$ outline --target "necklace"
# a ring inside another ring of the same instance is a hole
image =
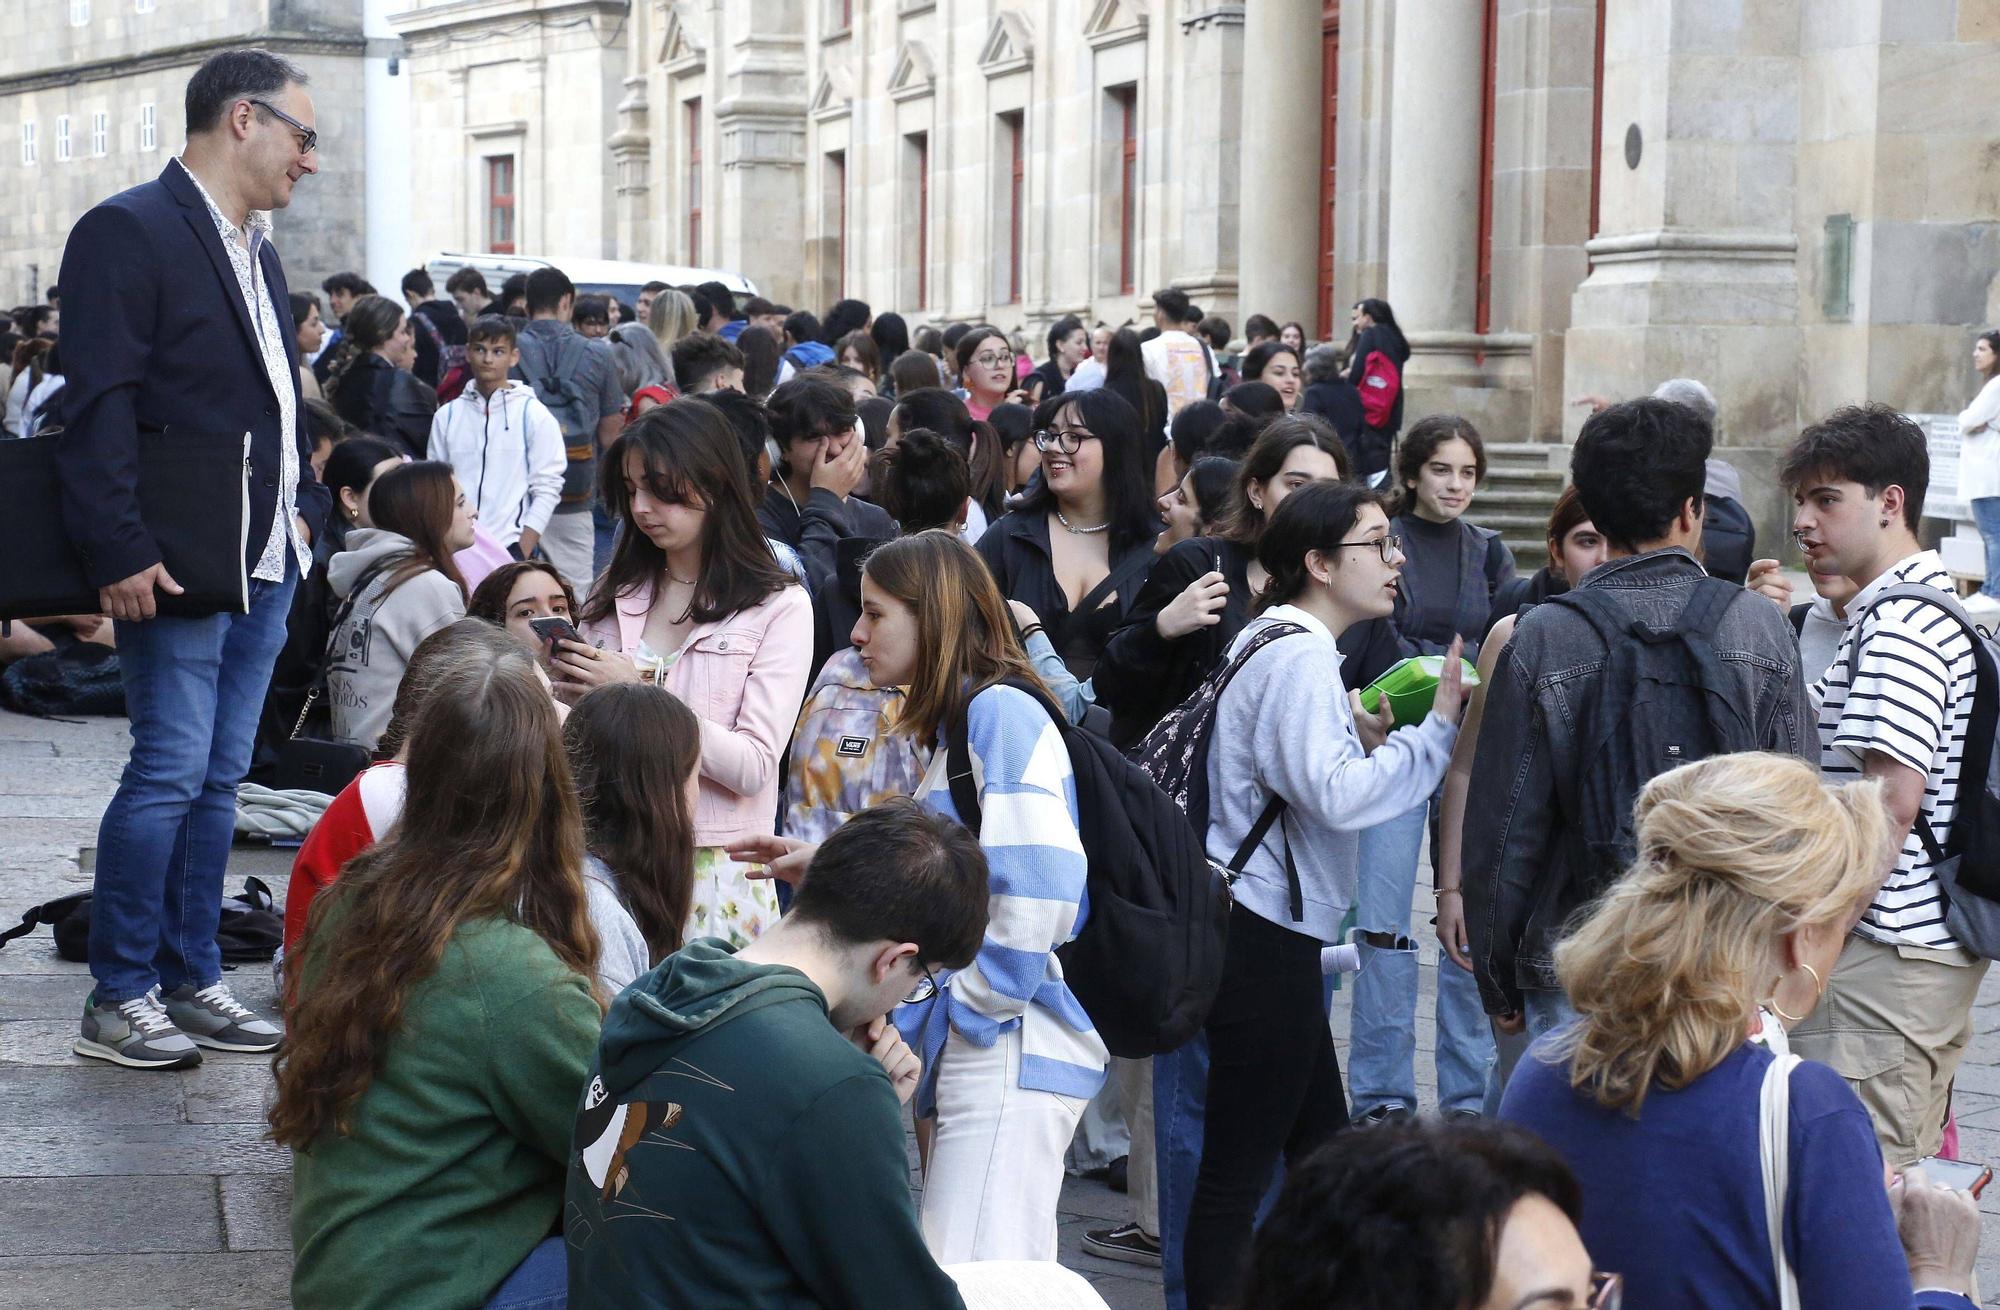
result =
[[[1079,535],[1090,535],[1106,531],[1109,526],[1108,521],[1092,527],[1079,527],[1072,524],[1059,508],[1054,510],[1055,516],[1064,529],[1072,534]]]
[[[672,582],[686,586],[694,586],[698,585],[698,580],[683,579],[674,575],[669,571],[667,575]]]

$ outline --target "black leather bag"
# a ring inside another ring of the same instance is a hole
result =
[[[179,617],[248,611],[249,575],[245,560],[250,519],[248,434],[211,433],[172,427],[139,435],[136,483],[141,515],[169,573],[185,591],[180,597],[157,592],[159,612]],[[0,620],[102,612],[97,594],[63,524],[56,458],[61,428],[30,437],[0,441],[0,593]]]
[[[314,711],[326,698],[334,647],[341,628],[360,597],[382,572],[398,561],[393,557],[378,562],[357,579],[332,621],[316,672],[290,737],[280,746],[274,768],[272,786],[278,790],[307,790],[335,796],[372,762],[370,751],[358,744],[305,734],[310,719],[319,731],[330,731],[330,721],[315,718]]]

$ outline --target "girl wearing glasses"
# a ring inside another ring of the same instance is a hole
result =
[[[1483,443],[1474,425],[1454,415],[1434,415],[1414,424],[1395,455],[1401,502],[1392,524],[1408,554],[1394,617],[1399,639],[1415,653],[1438,655],[1454,642],[1462,642],[1466,658],[1476,661],[1497,593],[1515,578],[1515,561],[1496,531],[1472,524],[1464,517],[1487,467]],[[1438,798],[1412,796],[1409,810],[1363,835],[1357,940],[1363,964],[1355,985],[1349,1068],[1354,1115],[1372,1122],[1416,1112],[1415,1031],[1419,973],[1417,946],[1409,936],[1425,824],[1436,811]],[[1491,1112],[1497,1093],[1495,1046],[1472,973],[1455,965],[1439,971],[1436,1004],[1438,1103],[1443,1113]]]
[[[1971,1193],[1949,1191],[1916,1168],[1888,1180],[1868,1114],[1849,1084],[1830,1067],[1789,1057],[1786,1032],[1814,1010],[1851,926],[1879,886],[1892,824],[1877,780],[1831,787],[1797,758],[1739,752],[1712,758],[1654,777],[1635,804],[1638,858],[1555,953],[1557,973],[1579,1017],[1532,1046],[1508,1084],[1501,1115],[1534,1131],[1564,1156],[1582,1188],[1584,1240],[1594,1258],[1624,1274],[1634,1304],[1778,1310],[1780,1306],[1967,1307],[1981,1219]],[[1787,1108],[1781,1262],[1770,1243],[1760,1130],[1765,1079],[1775,1069]],[[1646,1194],[1666,1204],[1634,1204],[1639,1179]],[[1797,1282],[1795,1296],[1780,1301],[1786,1275]]]
[[[933,529],[889,542],[869,556],[862,579],[862,615],[852,634],[854,647],[875,686],[908,688],[896,729],[935,753],[916,799],[940,814],[964,822],[949,785],[944,732],[962,723],[978,790],[991,899],[985,942],[972,965],[921,987],[897,1013],[897,1025],[924,1060],[916,1112],[937,1117],[921,1208],[926,1243],[941,1264],[980,1260],[1054,1260],[1064,1153],[1086,1104],[1102,1085],[1108,1053],[1065,981],[1055,950],[1081,931],[1085,869],[1069,759],[1051,716],[1036,696],[1002,681],[1041,687],[1019,643],[1007,608],[980,558],[950,529]]]
[[[1101,388],[1045,400],[1035,411],[1032,440],[1041,458],[1041,480],[1016,508],[999,519],[977,543],[1005,598],[1022,602],[1040,616],[1049,639],[1073,676],[1088,681],[1106,641],[1121,625],[1153,562],[1152,543],[1161,526],[1149,485],[1139,417],[1117,394]]]
[[[992,326],[980,326],[966,333],[957,344],[955,353],[959,364],[959,383],[966,406],[974,420],[984,422],[994,407],[1010,399],[1020,404],[1029,398],[1019,389],[1015,354],[1005,334]]]
[[[1455,644],[1426,720],[1385,736],[1371,719],[1357,720],[1342,682],[1337,640],[1347,629],[1392,611],[1403,557],[1376,496],[1353,485],[1316,481],[1286,497],[1257,543],[1257,559],[1266,575],[1253,615],[1230,649],[1245,660],[1219,699],[1207,765],[1211,804],[1205,843],[1212,862],[1230,864],[1275,799],[1285,806],[1238,864],[1221,987],[1205,1025],[1209,1059],[1205,1125],[1182,1253],[1189,1310],[1230,1305],[1240,1286],[1258,1204],[1283,1156],[1296,1160],[1349,1121],[1322,991],[1321,949],[1335,940],[1356,891],[1359,831],[1407,809],[1410,797],[1435,791],[1448,764],[1463,694]]]

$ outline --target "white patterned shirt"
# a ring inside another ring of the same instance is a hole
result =
[[[1848,605],[1849,623],[1835,657],[1812,692],[1820,706],[1821,772],[1830,781],[1847,782],[1861,777],[1867,754],[1874,751],[1926,776],[1921,810],[1941,848],[1949,843],[1960,798],[1961,775],[1976,684],[1976,662],[1970,639],[1941,607],[1917,600],[1893,600],[1869,612],[1874,600],[1892,585],[1917,582],[1951,592],[1951,577],[1934,551],[1922,551],[1899,562],[1859,592]],[[1864,937],[1891,944],[1946,950],[1958,944],[1945,926],[1942,889],[1914,824],[1886,881],[1873,898],[1856,930]],[[1863,629],[1867,632],[1858,669],[1851,656]]]
[[[284,332],[266,280],[261,277],[258,255],[272,228],[268,212],[251,210],[243,229],[231,223],[185,162],[177,159],[205,202],[227,253],[259,344],[266,371],[279,404],[280,428],[280,485],[270,533],[252,576],[263,581],[282,582],[285,576],[284,551],[288,537],[296,554],[301,575],[311,571],[311,551],[296,523],[296,501],[300,470],[296,441],[297,409],[297,379],[286,350]]]

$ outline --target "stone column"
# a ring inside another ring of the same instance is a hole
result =
[[[1244,99],[1243,34],[1245,14],[1241,4],[1205,3],[1182,21],[1179,76],[1180,143],[1184,153],[1176,165],[1180,226],[1178,257],[1168,262],[1174,283],[1207,311],[1224,315],[1240,330],[1243,315],[1238,303],[1240,257],[1243,251],[1242,173],[1229,165],[1241,139]]]
[[[640,261],[653,257],[653,226],[651,220],[651,141],[648,67],[653,53],[649,7],[635,6],[628,19],[626,76],[623,81],[624,94],[617,106],[617,127],[608,140],[615,176],[616,208],[616,251],[618,259]]]
[[[1770,476],[1776,451],[1796,435],[1799,416],[1801,337],[1796,216],[1800,118],[1800,27],[1793,6],[1737,6],[1709,0],[1609,0],[1606,25],[1598,232],[1587,246],[1592,269],[1572,298],[1572,320],[1565,342],[1564,391],[1572,398],[1589,392],[1616,398],[1647,394],[1662,380],[1686,375],[1706,382],[1719,402],[1717,456],[1737,463],[1761,539],[1782,540],[1787,511]],[[1565,429],[1571,437],[1582,419],[1572,407]],[[1842,394],[1860,394],[1861,379],[1849,377]]]
[[[1242,206],[1240,260],[1242,313],[1265,313],[1279,321],[1314,319],[1318,273],[1319,166],[1323,113],[1320,5],[1299,0],[1249,0],[1243,19]]]
[[[717,264],[751,277],[768,297],[781,302],[802,303],[806,289],[801,255],[805,247],[805,157],[807,100],[804,9],[793,3],[768,7],[732,6],[720,13],[727,35],[726,45],[712,56],[723,61],[722,94],[713,111],[721,164],[717,224],[704,241]]]
[[[1397,6],[1394,11],[1389,169],[1387,296],[1405,333],[1472,332],[1475,326],[1484,70],[1484,6],[1481,0],[1430,0]]]

